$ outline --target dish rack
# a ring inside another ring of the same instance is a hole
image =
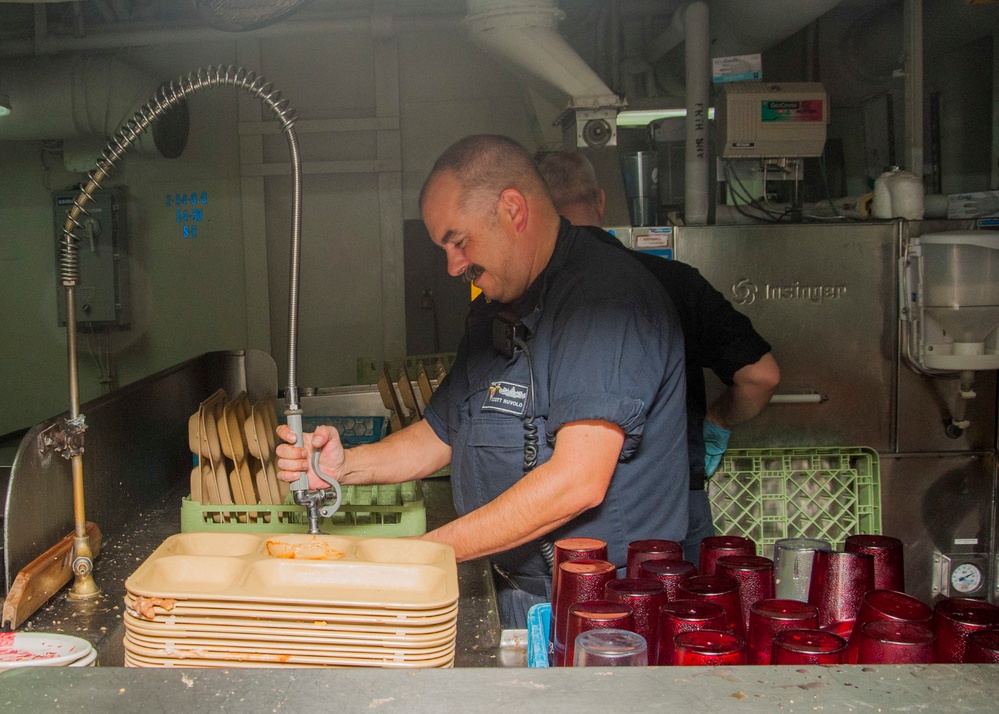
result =
[[[342,505],[332,518],[321,518],[320,529],[326,534],[384,537],[417,536],[426,532],[426,514],[422,485],[416,481],[400,484],[342,487]],[[305,533],[309,530],[305,507],[292,503],[277,505],[205,505],[183,498],[181,513],[181,532],[250,532]]]
[[[840,550],[849,534],[881,534],[881,515],[878,453],[868,447],[829,447],[824,448],[752,449],[731,449],[726,452],[720,468],[707,484],[717,534],[744,536],[755,541],[765,556],[771,557],[775,540],[800,537],[825,540]]]

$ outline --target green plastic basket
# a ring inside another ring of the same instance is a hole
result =
[[[881,511],[878,455],[874,450],[864,447],[831,447],[825,448],[753,449],[732,449],[726,452],[720,468],[707,484],[716,533],[742,536],[754,540],[765,556],[771,557],[775,540],[800,537],[825,540],[840,550],[849,534],[881,534]]]
[[[326,534],[378,537],[418,536],[426,532],[426,510],[424,505],[422,484],[414,482],[399,484],[368,486],[342,486],[342,506],[332,517],[321,519],[320,528]],[[181,531],[304,533],[309,529],[305,508],[296,504],[268,505],[203,505],[184,497],[181,512]]]

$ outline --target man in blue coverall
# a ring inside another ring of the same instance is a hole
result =
[[[780,372],[769,345],[753,328],[749,319],[740,313],[692,266],[640,252],[633,252],[634,257],[653,274],[665,289],[677,309],[685,343],[688,453],[690,469],[690,508],[688,532],[682,542],[686,560],[698,564],[701,539],[714,534],[711,511],[705,484],[719,466],[733,427],[752,418],[766,406],[780,380]],[[583,154],[557,151],[545,153],[538,158],[539,169],[549,188],[555,205],[560,214],[576,226],[599,226],[602,220],[606,195],[599,186],[593,166]],[[727,389],[709,407],[705,395],[704,368],[712,369]],[[600,229],[593,234],[622,248],[621,243]]]
[[[289,481],[308,468],[308,453],[319,448],[322,469],[345,484],[395,483],[426,477],[450,462],[457,519],[422,537],[452,546],[459,561],[489,556],[498,572],[498,597],[502,627],[525,627],[527,607],[551,596],[550,543],[563,537],[585,536],[607,540],[610,561],[623,568],[629,541],[649,538],[682,539],[687,532],[688,486],[682,333],[673,307],[652,276],[624,252],[560,218],[530,153],[510,138],[478,134],[455,143],[438,159],[420,194],[421,211],[432,240],[446,252],[449,274],[472,280],[484,293],[472,302],[454,366],[431,399],[423,419],[381,441],[344,451],[333,429],[321,427],[305,438],[306,449],[293,447],[294,435],[283,426],[278,433],[287,443],[278,448],[280,476]],[[310,469],[311,488],[324,485]]]

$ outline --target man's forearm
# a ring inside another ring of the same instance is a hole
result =
[[[768,403],[780,380],[780,373],[776,362],[772,356],[768,353],[755,363],[744,367],[734,374],[734,383],[708,408],[706,417],[714,423],[728,430],[756,416]]]
[[[581,422],[563,427],[559,432],[552,459],[529,473],[512,487],[490,502],[470,513],[425,535],[426,539],[449,544],[454,548],[459,561],[481,557],[509,549],[543,536],[601,502],[609,484],[623,443],[623,433],[615,426],[600,422]]]
[[[345,450],[344,466],[338,476],[341,483],[350,485],[399,483],[416,479],[433,473],[450,463],[451,448],[439,439],[425,420],[421,420],[377,442]]]

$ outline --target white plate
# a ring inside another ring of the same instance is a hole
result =
[[[90,667],[94,666],[97,658],[97,652],[95,648],[90,653],[82,658],[68,665],[70,667]]]
[[[84,639],[60,634],[27,632],[29,633],[0,633],[0,667],[48,666],[66,666],[87,656],[93,649],[90,643]]]

